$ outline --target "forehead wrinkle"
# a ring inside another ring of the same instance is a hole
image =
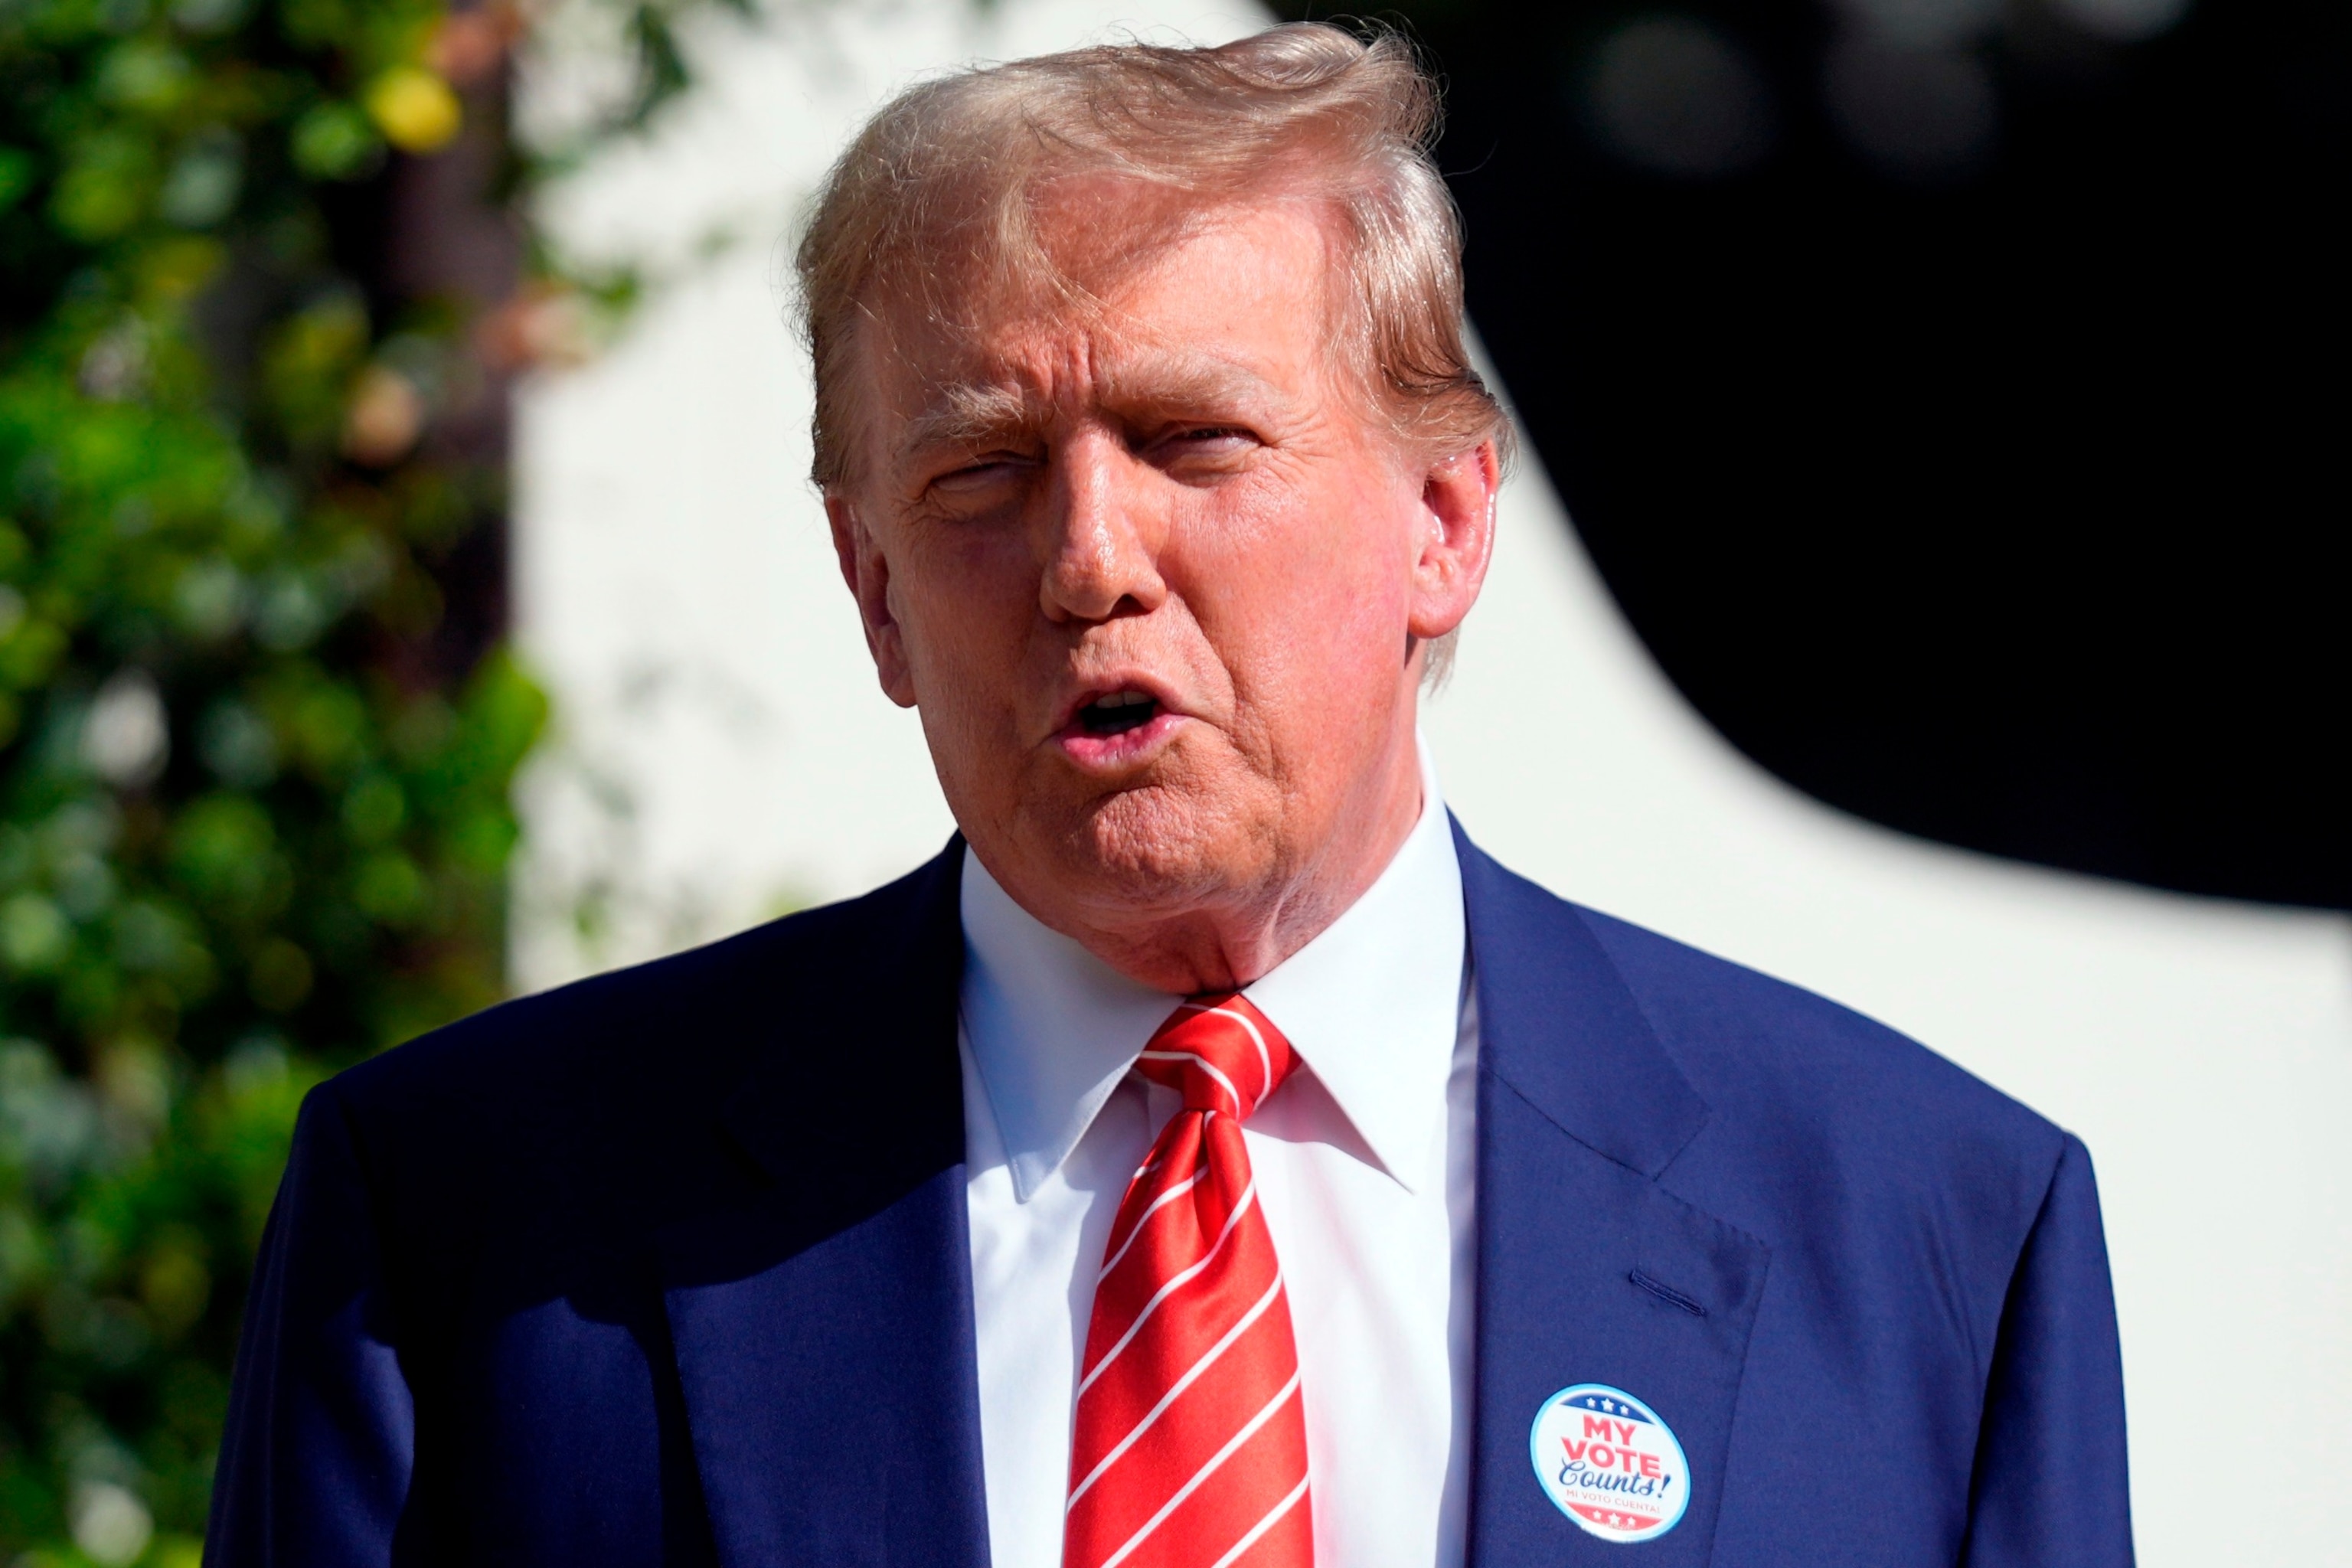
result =
[[[1038,436],[1062,412],[1091,407],[1113,413],[1234,412],[1314,398],[1319,389],[1288,388],[1244,358],[1160,336],[1122,310],[1123,283],[1149,273],[1185,242],[1274,208],[1307,208],[1327,275],[1334,261],[1331,204],[1323,193],[1287,190],[1276,179],[1262,183],[1248,200],[1192,193],[1181,222],[1138,255],[1127,251],[1112,274],[1090,289],[1071,279],[1069,294],[1022,287],[932,279],[933,290],[886,289],[886,300],[860,302],[872,330],[894,341],[914,315],[963,366],[928,382],[921,406],[900,421],[888,448],[898,463],[940,447],[969,447],[1004,437]],[[980,327],[977,319],[1010,306],[1004,336]],[[1328,275],[1316,290],[1328,311],[1333,293]],[[1328,380],[1335,369],[1328,342],[1321,370]],[[912,369],[907,346],[897,346],[902,368]]]
[[[1201,350],[1151,348],[1097,350],[1083,358],[1085,368],[1065,377],[1064,389],[1042,384],[1034,374],[1018,374],[1010,380],[955,380],[933,384],[922,408],[906,419],[894,444],[901,458],[943,447],[972,447],[1004,438],[1037,435],[1054,421],[1054,405],[1073,404],[1118,415],[1186,410],[1235,412],[1286,396],[1280,386],[1244,360]]]
[[[1282,396],[1282,388],[1244,360],[1198,350],[1160,351],[1109,356],[1097,378],[1100,403],[1109,409],[1227,408]]]

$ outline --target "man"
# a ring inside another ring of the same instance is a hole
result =
[[[2097,1204],[2083,1146],[1916,1046],[1827,1003],[1553,898],[1485,858],[1448,818],[1415,737],[1417,693],[1476,597],[1488,559],[1505,423],[1463,352],[1457,234],[1426,151],[1429,84],[1395,41],[1298,26],[1210,51],[1101,47],[923,85],[884,110],[835,167],[799,258],[818,386],[817,475],[884,691],[919,711],[961,837],[907,880],[680,957],[496,1009],[337,1078],[308,1102],[255,1289],[214,1514],[215,1563],[647,1563],[1416,1568],[1536,1563],[2096,1565],[2129,1562],[2119,1369]]]

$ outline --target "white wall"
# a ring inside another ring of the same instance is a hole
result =
[[[2150,1568],[2352,1563],[2352,925],[2343,919],[2166,896],[1995,862],[1899,838],[1802,799],[1731,752],[1667,687],[1601,587],[1534,467],[1513,482],[1494,577],[1428,724],[1455,809],[1490,850],[1559,891],[1836,996],[1917,1036],[2087,1139],[2103,1181],[2125,1339],[2141,1555]],[[1256,25],[1250,13],[1161,1],[1150,10],[1071,0],[909,0],[905,5],[796,9],[761,27],[717,22],[697,38],[707,85],[648,142],[605,156],[553,199],[550,216],[583,247],[662,256],[674,281],[604,358],[528,388],[519,430],[516,586],[523,648],[557,696],[563,734],[526,786],[530,843],[514,960],[519,983],[534,987],[735,928],[785,904],[857,892],[931,854],[950,829],[914,721],[877,692],[804,473],[809,395],[775,286],[784,226],[857,117],[912,73],[967,56],[1015,57],[1096,35],[1114,21],[1210,40]],[[558,61],[533,89],[549,114],[592,73]]]

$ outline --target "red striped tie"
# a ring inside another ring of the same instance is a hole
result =
[[[1286,1039],[1238,994],[1183,1005],[1154,1035],[1136,1066],[1142,1076],[1181,1091],[1184,1108],[1170,1121],[1121,1201],[1097,1282],[1077,1396],[1063,1568],[1311,1568],[1313,1554],[1307,1461],[1296,1346],[1280,1268],[1255,1191],[1241,1123],[1297,1064]]]

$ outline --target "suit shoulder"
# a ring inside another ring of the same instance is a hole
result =
[[[656,1099],[680,1089],[705,1089],[735,1076],[749,1051],[775,1037],[795,994],[835,984],[854,967],[869,966],[928,892],[936,862],[869,894],[784,917],[698,948],[504,1002],[407,1042],[339,1074],[327,1087],[362,1122],[404,1121],[530,1103],[547,1112],[597,1090],[625,1092],[632,1080]]]
[[[1465,883],[1502,918],[1486,922],[1516,963],[1542,964],[1543,951],[1561,945],[1596,947],[1668,1057],[1717,1117],[1738,1119],[1764,1112],[1790,1121],[1894,1130],[1898,1136],[1933,1126],[2009,1146],[2050,1169],[2058,1157],[2062,1134],[2052,1123],[1914,1039],[1843,1005],[1624,920],[1570,902],[1495,862],[1462,837]]]
[[[1710,1127],[1684,1163],[1692,1181],[1714,1174],[1721,1200],[1762,1232],[1782,1237],[1809,1227],[1823,1192],[1833,1192],[1903,1233],[1906,1215],[1938,1215],[1972,1238],[1962,1246],[2000,1278],[2044,1200],[2068,1138],[2056,1125],[1899,1031],[1811,991],[1591,910],[1578,910],[1673,1059],[1712,1111]]]
[[[1856,1010],[1803,988],[1615,917],[1580,908],[1578,913],[1608,954],[1668,1047],[1706,1078],[1718,1079],[1734,1059],[1748,1064],[1750,1072],[1784,1075],[1822,1105],[1858,1110],[1908,1108],[1916,1113],[1965,1121],[1985,1134],[2020,1140],[2054,1162],[2063,1133],[2045,1119],[1916,1040]]]
[[[952,951],[940,945],[941,914],[955,903],[939,863],[865,898],[789,917],[698,949],[505,1004],[404,1045],[338,1076],[317,1090],[305,1118],[335,1130],[327,1185],[361,1184],[404,1306],[423,1342],[445,1344],[471,1303],[541,1301],[574,1289],[604,1290],[674,1220],[735,1204],[771,1179],[730,1118],[748,1086],[784,1079],[789,1105],[835,1108],[802,1140],[833,1161],[821,1175],[888,1161],[894,1129],[869,1109],[888,1101],[871,1088],[906,1052],[842,1048],[899,993],[953,996]]]

